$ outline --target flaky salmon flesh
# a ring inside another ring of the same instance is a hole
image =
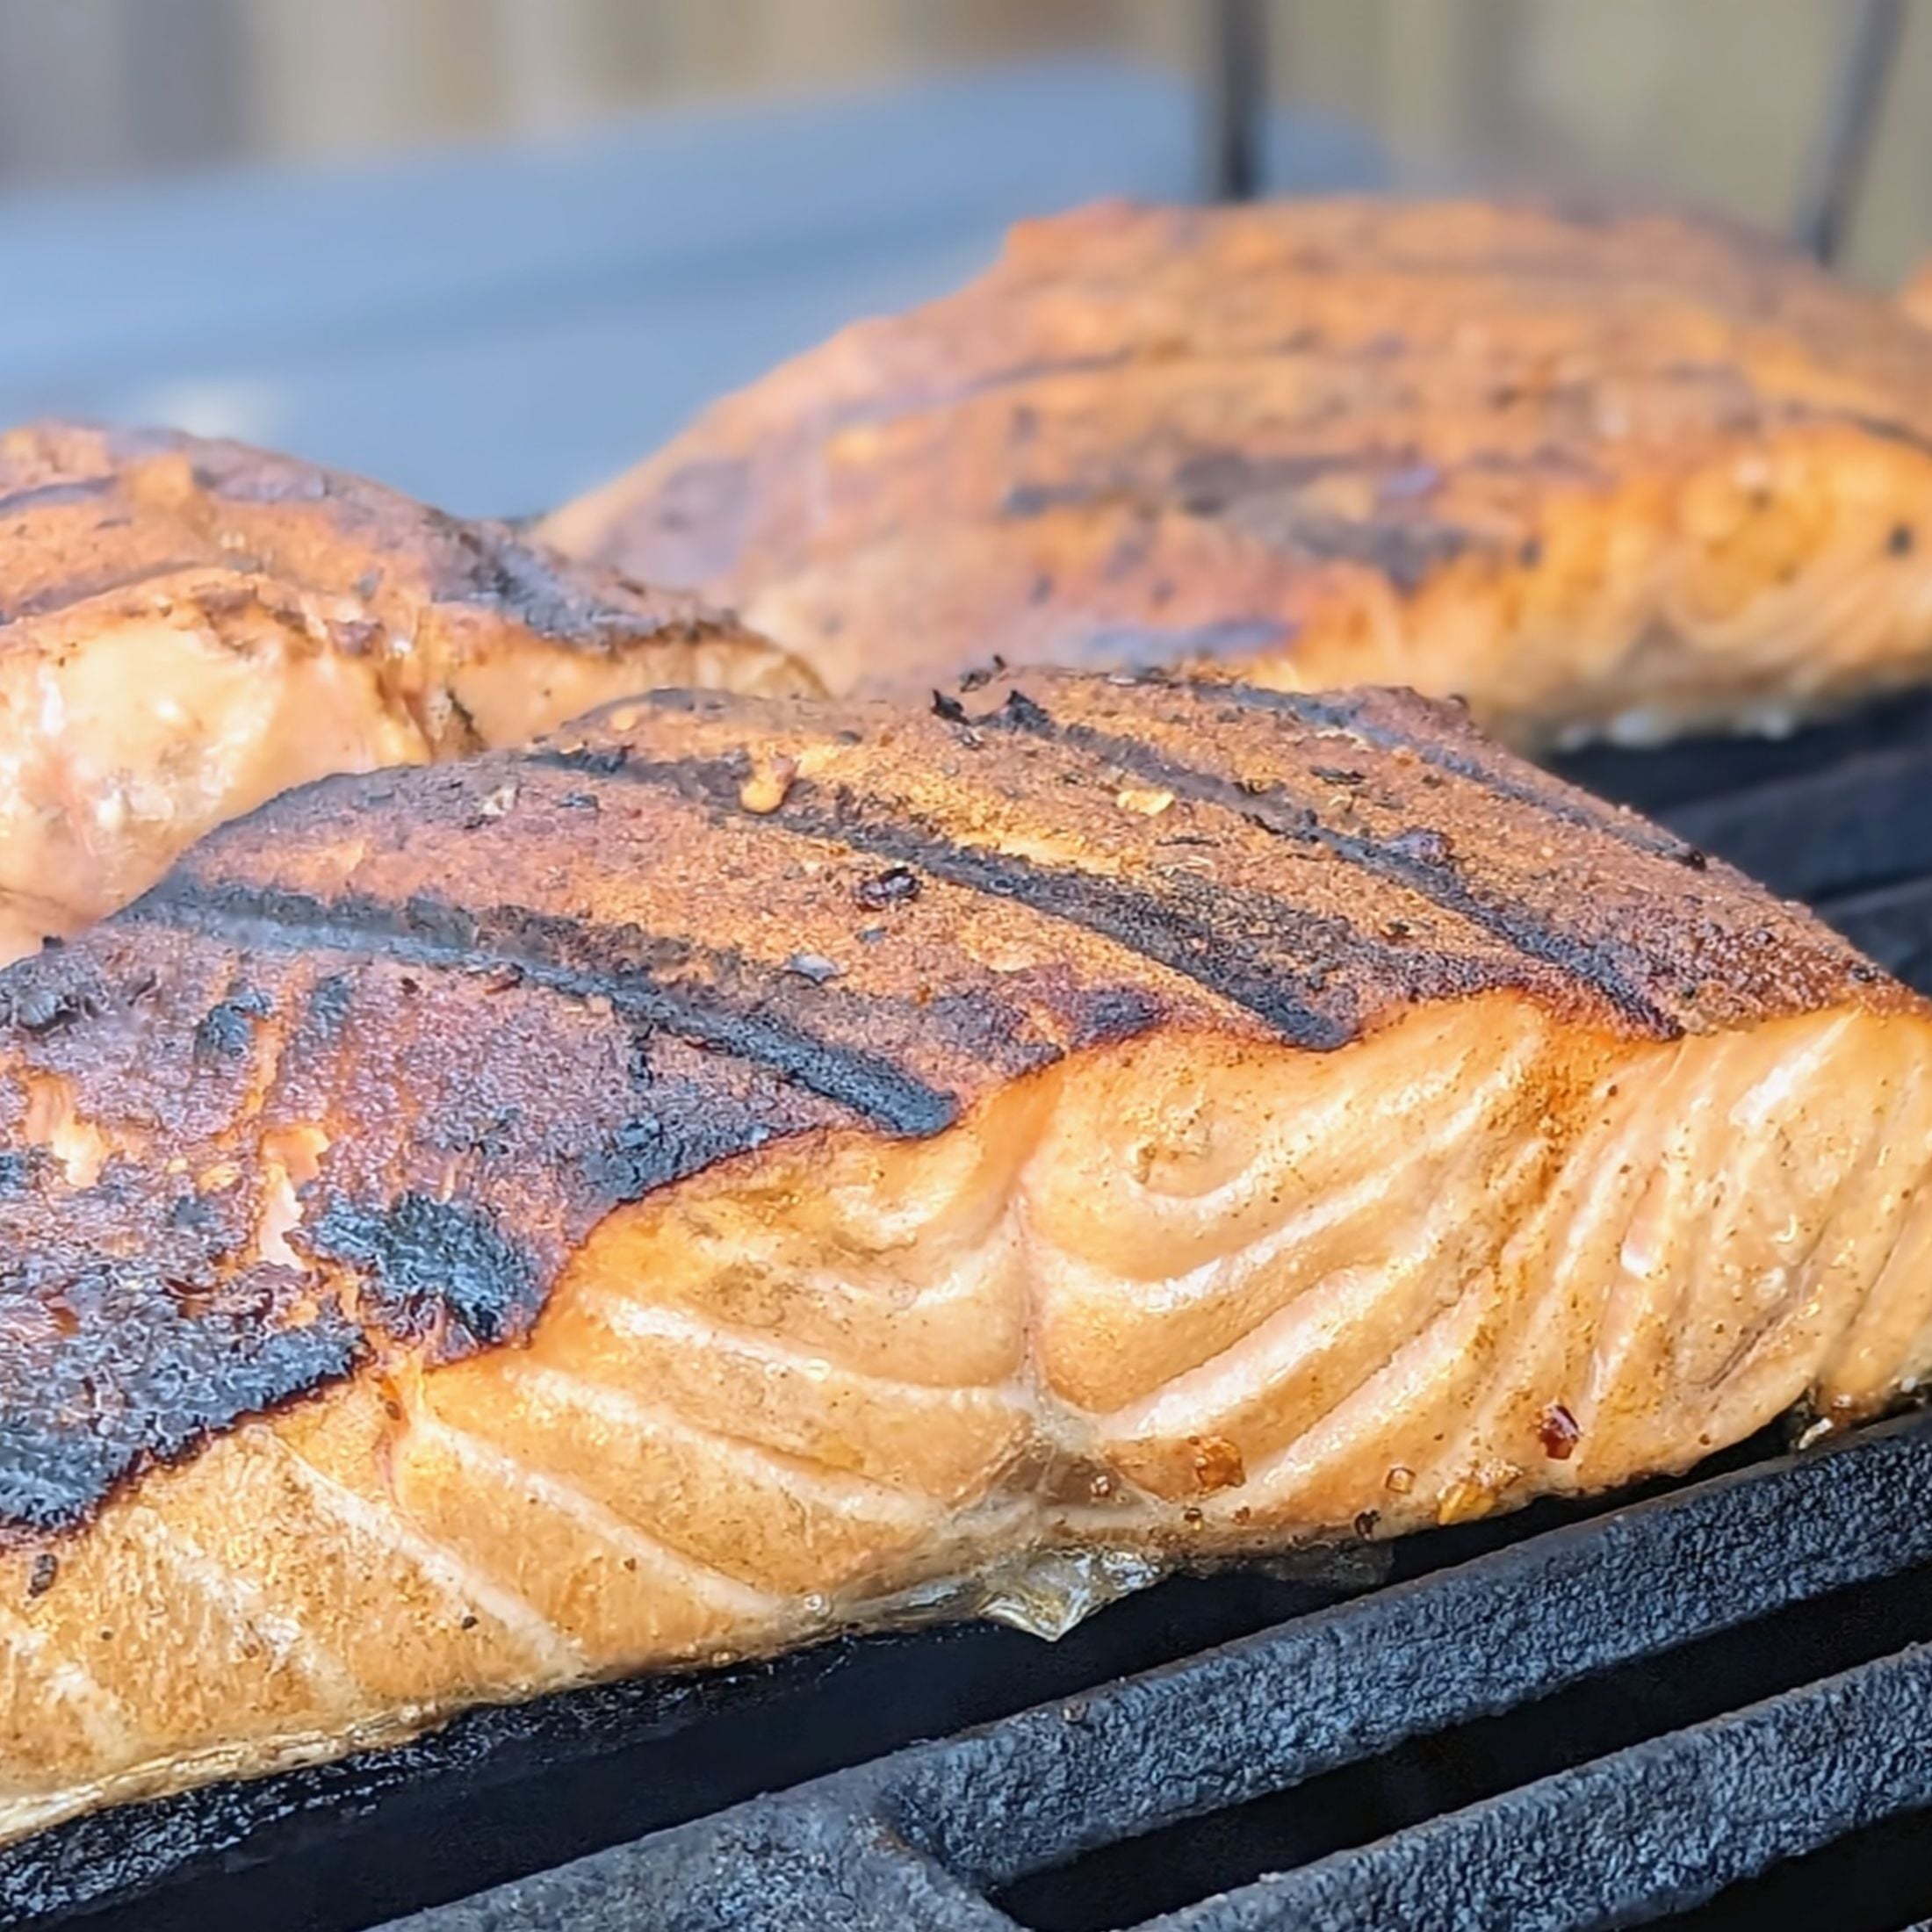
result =
[[[1602,216],[1469,203],[1312,200],[1218,209],[1105,205],[1019,227],[991,271],[941,301],[849,329],[713,407],[632,473],[554,515],[543,530],[560,548],[724,598],[840,689],[926,688],[1000,652],[1015,664],[1230,666],[1244,680],[1294,689],[1374,681],[1466,696],[1489,730],[1526,750],[1605,738],[1640,744],[1708,728],[1772,732],[1932,675],[1932,336],[1900,306],[1843,284],[1761,240],[1668,216]]]
[[[768,691],[816,688],[800,666],[694,599],[654,594],[606,570],[572,565],[498,525],[461,523],[372,484],[237,445],[160,432],[111,433],[51,422],[0,435],[0,963],[72,932],[145,890],[196,837],[289,786],[328,774],[415,763],[521,741],[597,704],[651,684],[713,685]]]
[[[1444,1523],[1687,1467],[1800,1404],[1833,1427],[1893,1404],[1932,1360],[1932,1011],[1820,926],[1672,837],[1493,750],[1453,709],[1385,692],[1325,696],[1040,673],[920,705],[660,693],[521,753],[316,783],[210,837],[134,906],[0,977],[0,1829],[19,1835],[94,1806],[398,1740],[470,1704],[776,1648],[883,1619],[987,1611],[1052,1628],[1095,1596],[1179,1566]]]

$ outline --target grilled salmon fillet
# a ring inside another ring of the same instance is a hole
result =
[[[0,962],[72,932],[148,887],[194,838],[287,787],[330,773],[414,763],[523,740],[599,703],[653,683],[774,690],[815,688],[802,667],[691,599],[656,595],[608,571],[569,564],[498,525],[462,523],[376,486],[259,451],[168,433],[112,434],[55,422],[0,436]]]
[[[1042,673],[921,706],[668,692],[616,708],[528,752],[318,782],[210,837],[135,905],[0,978],[0,1835],[20,1834],[90,1806],[398,1739],[469,1703],[792,1644],[854,1622],[983,1610],[1046,1627],[1158,1569],[1344,1533],[1385,1535],[1687,1466],[1801,1402],[1835,1424],[1890,1404],[1932,1360],[1932,1011],[1808,917],[1666,834],[1493,750],[1453,709],[1388,692],[1322,696]]]
[[[1278,688],[1379,681],[1467,697],[1489,729],[1527,750],[1602,738],[1642,743],[1707,727],[1772,731],[1932,673],[1932,342],[1899,306],[1856,291],[1763,242],[1670,217],[1587,218],[1531,207],[1316,200],[1216,211],[1107,205],[1018,228],[996,267],[958,293],[898,318],[861,323],[718,405],[634,472],[553,515],[543,532],[565,550],[725,597],[839,688],[924,688],[989,659],[1085,666],[1218,664]]]

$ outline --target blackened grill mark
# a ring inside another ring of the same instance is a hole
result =
[[[1562,822],[1605,835],[1634,850],[1673,857],[1682,841],[1633,814],[1624,814],[1545,773],[1518,778],[1499,766],[1500,753],[1486,757],[1459,751],[1433,736],[1383,724],[1368,717],[1366,699],[1302,694],[1229,683],[1196,689],[1176,685],[1177,692],[1200,701],[1236,702],[1245,709],[1279,711],[1314,728],[1338,731],[1381,750],[1404,750],[1431,768],[1472,782],[1496,796],[1532,807]]]
[[[905,818],[883,822],[869,814],[868,802],[844,792],[831,795],[828,811],[813,810],[821,796],[814,786],[800,785],[782,810],[789,828],[844,843],[856,851],[914,866],[952,884],[1024,905],[1030,911],[1106,938],[1256,1014],[1294,1045],[1327,1051],[1347,1042],[1356,1034],[1353,1015],[1302,997],[1296,977],[1280,966],[1257,968],[1251,946],[1230,947],[1215,922],[1156,896],[1091,874],[1046,867],[1001,851],[957,845],[943,832]],[[1271,902],[1276,939],[1292,924],[1330,926]],[[1308,992],[1319,995],[1322,987],[1303,980]],[[1325,929],[1322,936],[1331,948],[1336,936]]]
[[[1029,911],[1112,941],[1258,1015],[1293,1044],[1324,1051],[1348,1042],[1357,1030],[1352,1003],[1302,998],[1288,970],[1255,967],[1250,936],[1230,947],[1207,906],[1196,910],[1095,875],[1044,867],[1010,854],[956,844],[947,833],[902,813],[883,820],[870,802],[842,790],[828,793],[811,781],[797,781],[778,812],[759,821],[921,871],[961,888],[1025,905]],[[733,817],[742,814],[737,797],[744,770],[736,760],[632,761],[618,775],[624,782],[659,786]],[[1265,911],[1276,941],[1292,926],[1300,926],[1312,953],[1359,943],[1352,932],[1271,900]],[[534,761],[582,770],[573,753],[551,749],[534,755]],[[1216,893],[1222,907],[1234,904],[1234,894]],[[1325,989],[1311,981],[1302,983],[1318,998]]]
[[[1204,517],[1219,515],[1244,497],[1301,489],[1327,476],[1385,468],[1388,458],[1379,450],[1327,451],[1286,457],[1256,457],[1231,449],[1209,449],[1193,451],[1174,465],[1170,476],[1157,480],[1118,466],[1112,474],[1074,476],[1060,481],[1021,483],[1010,487],[999,504],[999,515],[1016,521],[1033,520],[1056,509],[1129,502],[1146,508],[1172,501],[1187,514]]]
[[[184,572],[201,571],[210,567],[205,558],[185,557],[146,563],[126,570],[76,575],[22,601],[7,613],[9,619],[52,616],[75,604],[119,591],[136,589],[142,585]],[[242,567],[232,560],[230,567]]]
[[[98,476],[47,483],[0,495],[0,516],[16,515],[37,508],[58,506],[95,500],[113,491],[119,479],[110,473]]]
[[[223,451],[218,446],[192,465],[191,475],[197,487],[219,500],[255,504],[323,501],[331,494],[332,477],[325,471],[282,460],[265,460],[236,448]],[[116,446],[132,455],[165,455],[192,445],[185,439],[161,431],[143,448],[130,448],[125,442]]]
[[[1789,412],[1791,418],[1806,422],[1843,422],[1880,440],[1896,443],[1921,455],[1932,456],[1932,437],[1902,421],[1856,412],[1793,407]]]
[[[1399,841],[1366,839],[1323,824],[1311,808],[1253,792],[1229,779],[1174,760],[1149,744],[1082,724],[1055,722],[1030,701],[1019,707],[1009,705],[977,721],[982,727],[998,724],[1051,739],[1196,802],[1219,806],[1279,835],[1316,844],[1371,876],[1391,880],[1496,937],[1525,955],[1597,988],[1627,1018],[1662,1037],[1675,1037],[1682,1029],[1654,1002],[1623,948],[1575,939],[1509,908],[1495,906],[1476,896],[1450,866],[1438,833],[1417,833],[1406,847]]]
[[[1403,595],[1412,595],[1444,567],[1474,551],[1496,548],[1491,540],[1464,526],[1410,517],[1357,521],[1307,510],[1291,501],[1268,498],[1244,498],[1232,504],[1224,515],[1229,524],[1267,546],[1313,562],[1356,563],[1376,572]]]
[[[327,902],[305,895],[232,884],[207,885],[180,869],[119,916],[130,921],[181,926],[230,941],[287,948],[313,946],[464,971],[493,971],[513,966],[534,983],[574,998],[603,998],[627,1018],[761,1064],[887,1131],[910,1137],[936,1134],[957,1119],[957,1101],[875,1053],[835,1043],[766,1012],[736,1009],[697,986],[652,977],[700,956],[722,973],[737,963],[722,955],[703,954],[689,942],[631,932],[600,934],[575,922],[509,906],[485,917],[419,898],[400,907],[361,897]],[[599,937],[620,944],[623,960],[586,958]]]

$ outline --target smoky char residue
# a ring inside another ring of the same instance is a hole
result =
[[[127,922],[178,926],[243,943],[283,948],[316,946],[472,972],[500,972],[508,968],[555,991],[606,1000],[628,1018],[767,1066],[875,1126],[901,1135],[934,1134],[957,1117],[956,1100],[879,1054],[834,1039],[791,1019],[771,996],[776,975],[760,973],[727,951],[710,951],[682,937],[648,934],[633,926],[603,926],[512,905],[474,909],[422,894],[399,903],[352,895],[326,901],[302,894],[235,883],[205,884],[184,867],[121,915]],[[733,983],[748,984],[748,996],[733,999]]]

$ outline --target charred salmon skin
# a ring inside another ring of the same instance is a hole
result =
[[[1382,682],[1466,697],[1486,728],[1529,751],[1600,738],[1643,743],[1705,728],[1772,731],[1932,674],[1932,339],[1898,307],[1749,237],[1668,217],[1591,218],[1529,207],[1314,199],[1231,209],[1105,205],[1019,227],[993,270],[944,300],[852,328],[715,407],[634,472],[553,515],[544,533],[565,550],[725,598],[840,689],[925,688],[990,660],[1084,666],[1217,664],[1281,688]]]
[[[1391,693],[1322,695],[1040,673],[920,705],[674,693],[625,704],[526,752],[317,782],[211,836],[133,907],[0,977],[0,1825],[11,1836],[96,1805],[396,1740],[472,1703],[773,1647],[909,1613],[1072,1614],[1083,1564],[1119,1579],[1373,1527],[1384,1535],[1686,1467],[1801,1403],[1835,1424],[1891,1404],[1932,1361],[1932,1010],[1820,926],[1673,838],[1493,750],[1453,708]]]
[[[148,887],[194,838],[285,788],[331,773],[419,762],[523,740],[611,698],[653,683],[798,690],[816,686],[799,665],[696,601],[651,593],[609,571],[569,564],[501,526],[459,523],[378,487],[275,455],[169,433],[120,434],[48,423],[0,436],[0,962],[69,934]]]

